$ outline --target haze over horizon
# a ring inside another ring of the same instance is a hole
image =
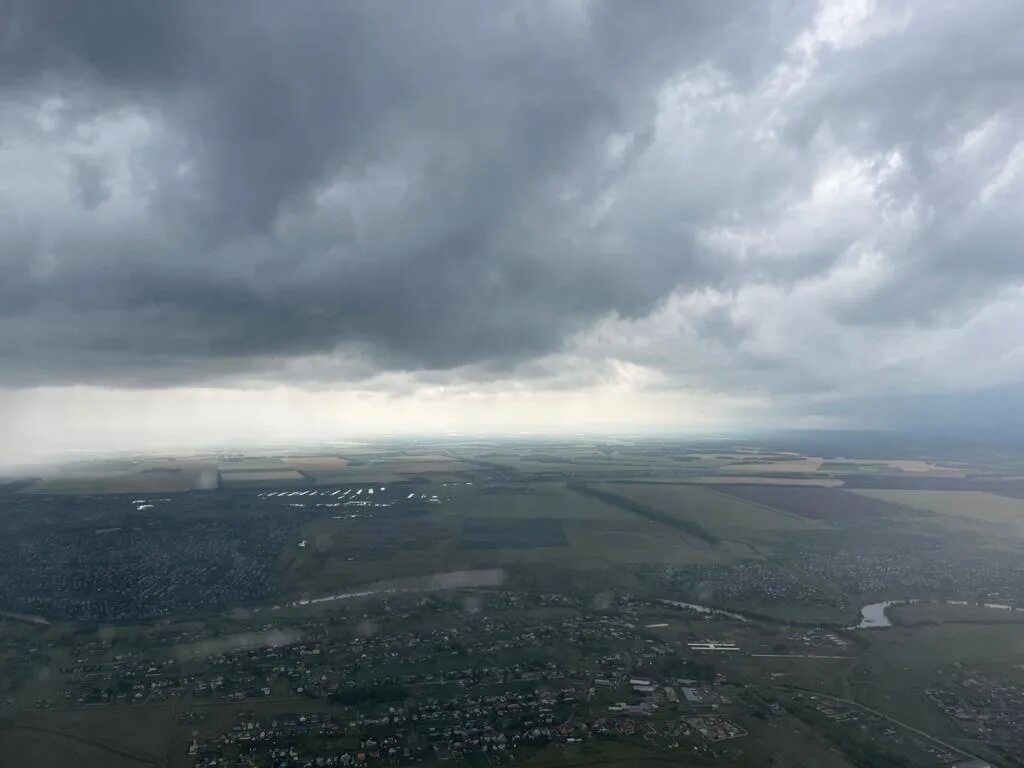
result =
[[[0,19],[0,416],[4,463],[71,448],[154,448],[218,440],[315,440],[378,433],[760,429],[787,427],[898,429],[981,427],[1009,432],[1024,426],[1024,25],[1020,2],[929,2],[601,3],[293,3],[211,4],[6,0]]]

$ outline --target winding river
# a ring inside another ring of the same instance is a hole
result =
[[[892,606],[908,605],[919,603],[926,603],[962,606],[972,606],[1007,611],[1024,612],[1024,608],[1006,604],[985,602],[972,602],[960,600],[903,599],[878,602],[863,606],[861,610],[861,622],[849,629],[871,629],[889,627],[893,625],[887,614],[887,609]]]
[[[999,610],[1024,612],[1024,608],[1001,603],[973,602],[962,600],[941,600],[910,598],[884,601],[864,605],[861,609],[861,622],[846,628],[852,630],[875,629],[885,628],[894,626],[886,613],[890,607],[920,603],[981,607]],[[660,600],[661,603],[705,614],[721,616],[741,621],[757,621],[756,617],[746,616],[740,613],[728,611],[699,604],[670,600]]]
[[[686,609],[705,614],[722,616],[745,622],[750,620],[741,614],[711,607],[699,604],[672,600],[661,600],[660,602],[677,607]]]

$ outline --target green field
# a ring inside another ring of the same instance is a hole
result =
[[[821,523],[722,493],[710,488],[695,485],[656,483],[606,483],[593,486],[604,491],[620,495],[665,512],[674,517],[691,522],[725,539],[740,541],[755,538],[766,532],[802,531],[827,527]]]
[[[988,523],[1016,526],[1014,532],[1019,535],[1024,532],[1024,499],[1017,499],[979,491],[880,490],[867,489],[850,491],[859,495],[939,514]]]
[[[526,483],[511,489],[460,485],[446,487],[438,482],[417,487],[418,491],[440,494],[446,503],[428,506],[422,513],[398,519],[382,516],[352,519],[319,519],[307,525],[281,559],[289,583],[295,592],[309,594],[370,582],[464,569],[506,567],[513,576],[517,569],[532,570],[540,564],[553,567],[549,578],[556,584],[561,578],[556,572],[612,570],[625,566],[664,563],[679,565],[720,563],[758,554],[739,537],[710,545],[676,528],[567,489],[564,483]],[[740,514],[774,520],[775,531],[796,530],[816,524],[743,503],[705,489],[674,486],[700,502],[705,515],[712,515],[711,506],[720,500],[731,510],[733,526]],[[624,584],[634,584],[632,577],[626,574]]]
[[[13,766],[101,766],[107,768],[150,768],[159,764],[155,755],[150,759],[132,758],[122,753],[119,743],[109,747],[102,742],[87,737],[81,738],[75,735],[65,735],[44,722],[30,727],[12,726],[0,727],[0,754]]]
[[[895,501],[881,497],[867,496],[837,488],[764,485],[723,485],[717,487],[721,492],[755,504],[762,505],[808,520],[826,521],[837,526],[853,526],[883,520],[898,520],[913,514],[914,510]]]
[[[915,603],[906,605],[896,605],[889,608],[887,614],[894,624],[903,625],[936,624],[979,624],[1024,623],[1024,611],[1014,611],[988,607],[981,605],[953,605],[942,603]]]
[[[622,521],[628,519],[629,515],[616,507],[583,497],[568,490],[563,482],[525,483],[507,487],[499,486],[496,493],[493,488],[472,486],[464,486],[445,490],[452,502],[440,508],[444,514],[459,517],[500,517],[555,518],[575,520],[595,520]]]
[[[849,675],[851,698],[938,737],[955,738],[961,734],[952,721],[943,715],[923,694],[924,689],[940,684],[958,669],[968,669],[996,675],[1017,685],[1024,683],[1024,670],[1019,666],[1024,654],[1024,635],[1019,626],[1011,624],[993,625],[944,624],[935,626],[898,627],[864,634],[869,643],[866,656]],[[976,752],[985,748],[980,742],[973,742],[970,747]]]
[[[463,523],[460,549],[528,549],[550,547],[563,547],[567,544],[561,520],[554,518],[497,518],[482,517],[466,519]]]

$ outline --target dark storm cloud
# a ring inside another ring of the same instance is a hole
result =
[[[88,159],[83,158],[76,161],[74,167],[75,181],[82,206],[90,210],[102,203],[109,197],[110,192],[105,175],[104,169],[97,163]]]
[[[917,391],[942,379],[954,390],[1024,378],[1021,317],[1024,172],[1024,14],[1019,3],[841,2],[285,3],[24,2],[7,3],[0,24],[0,205],[10,219],[0,231],[0,385],[94,382],[158,385],[248,377],[334,381],[386,372],[419,372],[419,381],[546,380],[559,385],[605,378],[623,362],[646,370],[645,386],[778,395],[865,398]]]
[[[269,356],[299,355],[354,344],[386,366],[445,367],[472,361],[516,359],[557,347],[564,336],[603,312],[641,313],[698,266],[686,237],[637,261],[631,247],[579,240],[572,221],[608,181],[601,169],[605,138],[611,133],[649,130],[657,87],[672,72],[709,59],[742,79],[750,75],[749,51],[760,29],[758,14],[721,4],[553,5],[283,3],[191,4],[28,2],[14,5],[5,28],[4,88],[14,102],[58,98],[50,131],[69,143],[89,124],[134,113],[147,123],[145,144],[128,158],[124,195],[140,197],[140,206],[119,222],[101,219],[114,183],[98,158],[73,160],[73,183],[78,201],[97,217],[7,240],[5,303],[7,378],[24,383],[46,378],[166,381],[173,371],[212,375]]]
[[[987,160],[997,167],[986,167],[986,158],[974,158],[967,167],[951,170],[953,150],[974,131],[995,119],[1004,121],[1010,150],[1019,139],[1024,113],[1024,16],[1019,2],[996,0],[967,8],[961,4],[943,1],[920,6],[896,41],[884,34],[852,49],[824,52],[819,74],[792,106],[789,129],[794,139],[817,135],[826,129],[854,151],[873,152],[881,148],[901,152],[906,171],[886,190],[895,205],[913,204],[930,219],[900,246],[899,276],[866,297],[846,315],[852,322],[889,324],[904,320],[937,322],[950,313],[969,311],[990,294],[1024,277],[1024,262],[1014,241],[1020,236],[1020,208],[984,204],[984,186],[1009,158],[1003,153]]]

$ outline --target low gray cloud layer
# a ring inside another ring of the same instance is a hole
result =
[[[6,2],[0,29],[0,205],[0,386],[89,383],[146,387],[259,379],[298,383],[367,380],[400,374],[458,385],[499,379],[571,386],[640,371],[641,386],[830,402],[1010,387],[1024,379],[1024,215],[1024,11],[1018,2],[641,3],[253,3],[15,2]]]

